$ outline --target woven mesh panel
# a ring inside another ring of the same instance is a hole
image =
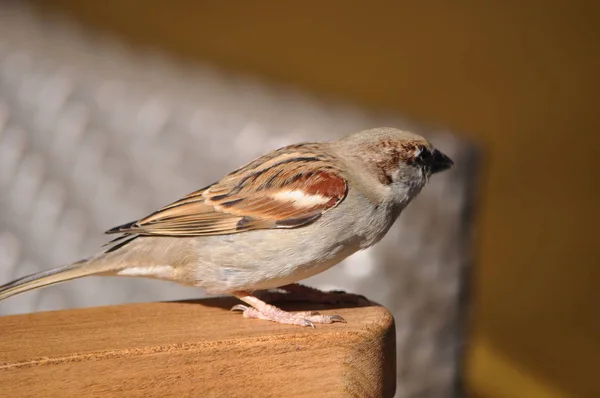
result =
[[[59,19],[42,19],[24,8],[4,5],[0,9],[0,238],[0,282],[70,262],[96,252],[108,238],[101,233],[114,225],[134,220],[213,181],[264,152],[293,142],[333,139],[350,132],[377,126],[407,127],[422,133],[456,161],[456,169],[434,177],[379,245],[355,255],[325,273],[307,280],[306,284],[325,289],[340,289],[361,293],[391,309],[396,320],[398,360],[398,397],[441,397],[454,396],[461,348],[464,278],[468,263],[469,214],[474,153],[470,146],[444,131],[423,130],[396,116],[374,114],[366,110],[265,83],[246,76],[231,75],[203,65],[183,65],[159,53],[128,48],[121,43],[92,34]],[[141,301],[151,301],[201,297],[202,291],[166,282],[140,279],[91,277],[23,294],[0,303],[0,314],[6,314]]]

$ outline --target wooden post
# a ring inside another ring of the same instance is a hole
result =
[[[215,298],[192,301],[136,304],[38,313],[0,317],[0,386],[3,396],[20,397],[74,396],[81,397],[127,396],[132,397],[393,397],[395,390],[395,338],[393,318],[385,308],[378,306],[355,308],[335,308],[309,304],[282,307],[291,310],[318,310],[326,314],[339,314],[347,320],[346,324],[319,325],[314,329],[243,318],[241,314],[228,311],[237,302],[230,298]]]

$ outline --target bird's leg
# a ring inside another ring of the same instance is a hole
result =
[[[328,316],[319,314],[318,312],[311,312],[291,313],[269,304],[246,292],[240,291],[232,294],[249,306],[239,304],[234,306],[231,310],[242,310],[244,317],[257,319],[268,320],[279,323],[314,327],[314,323],[318,323],[327,324],[337,322],[346,322],[341,316],[335,315]]]
[[[281,301],[296,302],[301,301],[326,304],[339,304],[343,303],[361,305],[366,305],[371,304],[370,301],[363,296],[341,291],[330,291],[326,292],[321,290],[300,284],[295,283],[280,287],[279,289],[288,293],[268,292],[262,293],[260,297],[270,301]]]

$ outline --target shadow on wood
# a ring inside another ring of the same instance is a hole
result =
[[[276,324],[271,322],[248,319],[228,310],[238,302],[230,298],[213,298],[182,302],[146,303],[38,313],[0,317],[0,386],[13,397],[76,396],[82,397],[119,396],[272,397],[348,397],[393,397],[395,389],[395,338],[393,317],[381,306],[346,308],[308,304],[281,306],[289,310],[316,309],[326,314],[339,314],[347,320],[346,324],[318,325],[316,329]]]

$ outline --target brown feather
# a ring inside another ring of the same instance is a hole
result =
[[[265,228],[294,228],[314,222],[326,211],[338,205],[347,195],[347,181],[343,178],[330,157],[317,150],[313,144],[299,144],[279,149],[257,159],[228,175],[218,182],[201,190],[196,191],[136,222],[111,229],[108,233],[122,233],[146,235],[194,236],[229,234]]]

